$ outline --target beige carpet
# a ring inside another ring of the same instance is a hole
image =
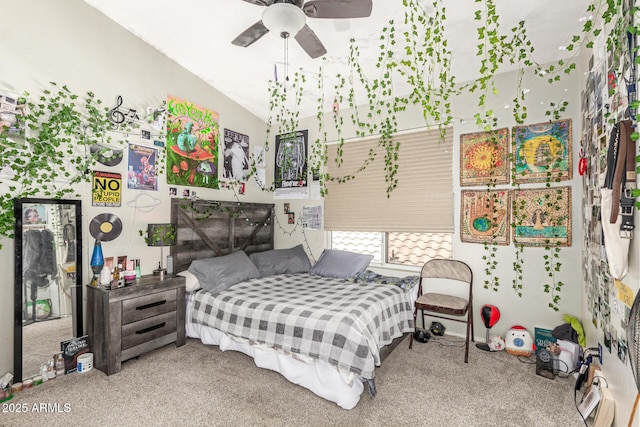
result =
[[[69,339],[73,337],[73,329],[72,316],[33,323],[23,327],[23,377],[35,375],[39,374],[39,367],[43,364],[48,362],[56,353],[60,353],[60,342]]]
[[[346,411],[300,387],[290,383],[277,373],[257,368],[249,357],[235,352],[222,352],[216,347],[205,346],[195,339],[187,339],[186,345],[179,348],[171,345],[124,363],[122,371],[109,377],[96,370],[83,374],[71,374],[18,394],[2,406],[0,426],[174,426],[178,425],[201,426],[283,426],[389,426],[393,425],[456,426],[583,426],[573,402],[573,379],[545,379],[535,374],[535,365],[521,363],[518,358],[503,352],[498,353],[484,352],[472,346],[468,364],[463,363],[463,348],[442,346],[433,340],[426,344],[416,343],[411,351],[406,340],[398,346],[377,372],[378,397],[371,399],[365,390],[358,405],[352,411]],[[8,408],[23,408],[23,413],[7,413]]]

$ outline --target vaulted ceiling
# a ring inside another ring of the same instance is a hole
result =
[[[187,69],[262,119],[266,119],[268,112],[268,81],[275,78],[284,79],[284,41],[276,35],[267,34],[248,47],[240,47],[230,43],[243,31],[261,19],[264,6],[253,4],[255,0],[84,0],[123,27]],[[584,19],[588,19],[587,7],[590,0],[495,0],[497,13],[500,17],[501,31],[506,36],[519,21],[525,21],[528,34],[535,47],[535,60],[540,63],[552,62],[572,54],[561,48],[569,44],[573,35],[580,34]],[[374,70],[380,42],[380,30],[392,19],[401,24],[405,16],[402,0],[374,0],[371,16],[364,18],[340,19],[307,18],[306,22],[326,48],[323,76],[348,75],[349,39],[354,38],[359,47],[364,70]],[[482,7],[484,2],[469,0],[441,0],[446,9],[445,33],[452,56],[452,69],[458,83],[478,77],[479,61],[476,54],[478,20],[474,20],[474,12]],[[313,59],[292,39],[288,51],[289,75],[302,68],[310,76],[317,75],[323,58]],[[314,100],[300,104],[300,116],[304,117],[316,114],[316,94],[310,92],[304,95]],[[428,13],[434,8],[428,0],[418,0]],[[508,71],[509,67],[506,63],[500,71]]]

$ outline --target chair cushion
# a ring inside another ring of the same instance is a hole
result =
[[[416,308],[423,310],[440,311],[445,313],[462,315],[466,312],[468,305],[468,300],[466,299],[450,295],[435,293],[425,293],[416,300]]]

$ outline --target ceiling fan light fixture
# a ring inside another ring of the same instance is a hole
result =
[[[304,26],[307,18],[301,8],[289,3],[274,3],[266,8],[263,12],[262,17],[262,23],[269,31],[283,38],[294,37]]]

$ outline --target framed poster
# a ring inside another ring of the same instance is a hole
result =
[[[495,243],[499,245],[508,245],[510,237],[510,193],[506,190],[493,190],[477,191],[463,190],[461,193],[461,237],[462,242],[474,243],[483,243],[488,242]]]
[[[508,158],[509,136],[508,128],[503,128],[492,131],[464,134],[460,136],[460,186],[474,186],[492,183],[499,184],[504,184],[509,183],[509,162]]]
[[[572,176],[572,123],[570,119],[520,126],[514,126],[512,130],[512,149],[514,164],[514,183],[544,182],[548,179],[553,180],[570,180]]]
[[[513,215],[514,219],[513,236],[514,241],[525,246],[543,246],[550,245],[571,246],[571,187],[566,186],[538,189],[527,189],[513,190]]]

